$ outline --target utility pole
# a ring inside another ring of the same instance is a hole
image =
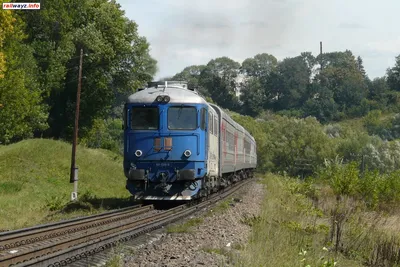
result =
[[[320,41],[320,55],[322,55],[322,41]]]
[[[322,62],[322,41],[320,41],[320,59],[321,71],[323,69]]]
[[[74,190],[71,194],[71,201],[76,201],[78,198],[78,168],[77,168],[75,163],[76,157],[76,151],[78,132],[79,111],[80,103],[81,86],[82,74],[83,49],[81,47],[80,54],[80,63],[79,68],[78,85],[76,102],[75,121],[73,140],[72,153],[71,163],[70,182],[74,184]]]

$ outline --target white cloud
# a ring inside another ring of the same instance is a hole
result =
[[[269,53],[281,60],[286,57],[296,56],[305,51],[311,51],[315,55],[319,53],[319,42],[323,40],[324,52],[351,50],[365,59],[365,68],[371,77],[383,76],[389,62],[393,62],[394,56],[400,53],[400,44],[399,31],[396,23],[400,6],[400,0],[339,0],[331,1],[309,0],[148,0],[117,0],[126,11],[126,15],[138,23],[140,34],[146,36],[151,45],[151,54],[159,63],[159,76],[173,75],[187,66],[197,64],[206,64],[210,59],[225,56],[240,62],[259,53]]]
[[[396,53],[400,53],[400,37],[399,35],[396,39],[386,40],[384,40],[369,42],[367,45],[368,48],[371,49],[375,51],[383,52]]]
[[[203,50],[202,50],[195,48],[190,48],[192,49],[187,49],[179,50],[175,52],[178,57],[186,57],[193,58],[196,62],[198,59],[202,60],[210,57],[209,53]]]

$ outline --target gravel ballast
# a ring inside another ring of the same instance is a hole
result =
[[[251,218],[259,214],[264,193],[263,185],[259,183],[255,180],[248,184],[238,191],[226,201],[222,201],[211,208],[202,211],[188,219],[193,223],[191,227],[184,227],[182,232],[175,233],[170,230],[177,229],[175,226],[167,227],[167,230],[148,240],[145,244],[132,248],[131,253],[126,253],[123,256],[123,265],[131,267],[136,266],[216,266],[232,266],[232,256],[238,253],[238,249],[246,244],[250,235],[251,227],[247,224],[243,222],[245,218]],[[184,220],[175,225],[185,224]]]

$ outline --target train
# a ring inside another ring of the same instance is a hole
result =
[[[126,179],[126,188],[134,199],[145,201],[190,201],[206,197],[243,179],[252,178],[257,165],[256,142],[254,138],[244,127],[237,123],[220,107],[212,103],[207,102],[203,96],[193,88],[189,88],[187,81],[156,81],[148,83],[147,87],[139,89],[128,97],[123,110],[124,152],[123,168]]]

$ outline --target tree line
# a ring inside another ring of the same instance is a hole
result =
[[[350,50],[342,52],[323,53],[315,57],[309,52],[303,52],[298,56],[284,59],[280,62],[273,55],[265,53],[255,55],[254,57],[245,59],[241,64],[227,57],[221,57],[211,60],[205,65],[197,65],[189,66],[170,78],[180,80],[188,80],[189,86],[197,88],[199,92],[224,108],[254,117],[266,110],[270,110],[282,115],[301,117],[313,116],[323,123],[367,115],[370,110],[397,111],[400,98],[400,54],[396,59],[395,67],[388,68],[385,76],[370,80],[364,68],[361,56],[356,57]],[[240,96],[236,95],[240,90]]]
[[[138,35],[138,25],[125,17],[124,12],[115,0],[47,0],[42,3],[41,10],[1,10],[0,15],[0,24],[2,28],[0,32],[0,143],[5,144],[34,136],[71,140],[74,122],[80,48],[84,50],[82,87],[79,128],[80,136],[86,136],[98,119],[121,117],[121,107],[126,96],[134,92],[134,89],[142,86],[152,79],[156,71],[156,60],[149,55],[149,44],[145,37]]]
[[[0,144],[6,144],[34,136],[41,137],[71,140],[74,121],[80,48],[84,51],[79,135],[81,142],[92,147],[101,147],[117,150],[122,140],[120,130],[123,104],[127,96],[153,79],[157,69],[157,62],[149,54],[149,44],[145,37],[138,35],[138,25],[125,17],[124,12],[116,1],[98,0],[46,0],[40,10],[31,11],[3,10],[0,14],[1,29],[0,34]],[[315,56],[308,52],[279,61],[273,55],[265,53],[258,54],[239,63],[227,57],[212,59],[207,64],[189,66],[169,79],[185,80],[207,98],[224,108],[246,115],[256,117],[268,110],[277,114],[302,118],[314,115],[322,124],[353,117],[363,116],[372,110],[398,112],[400,97],[400,54],[396,59],[396,64],[382,77],[371,80],[365,71],[361,57],[357,57],[350,51],[325,53]],[[381,125],[379,120],[371,120],[369,131],[394,139],[397,135],[392,126]]]

